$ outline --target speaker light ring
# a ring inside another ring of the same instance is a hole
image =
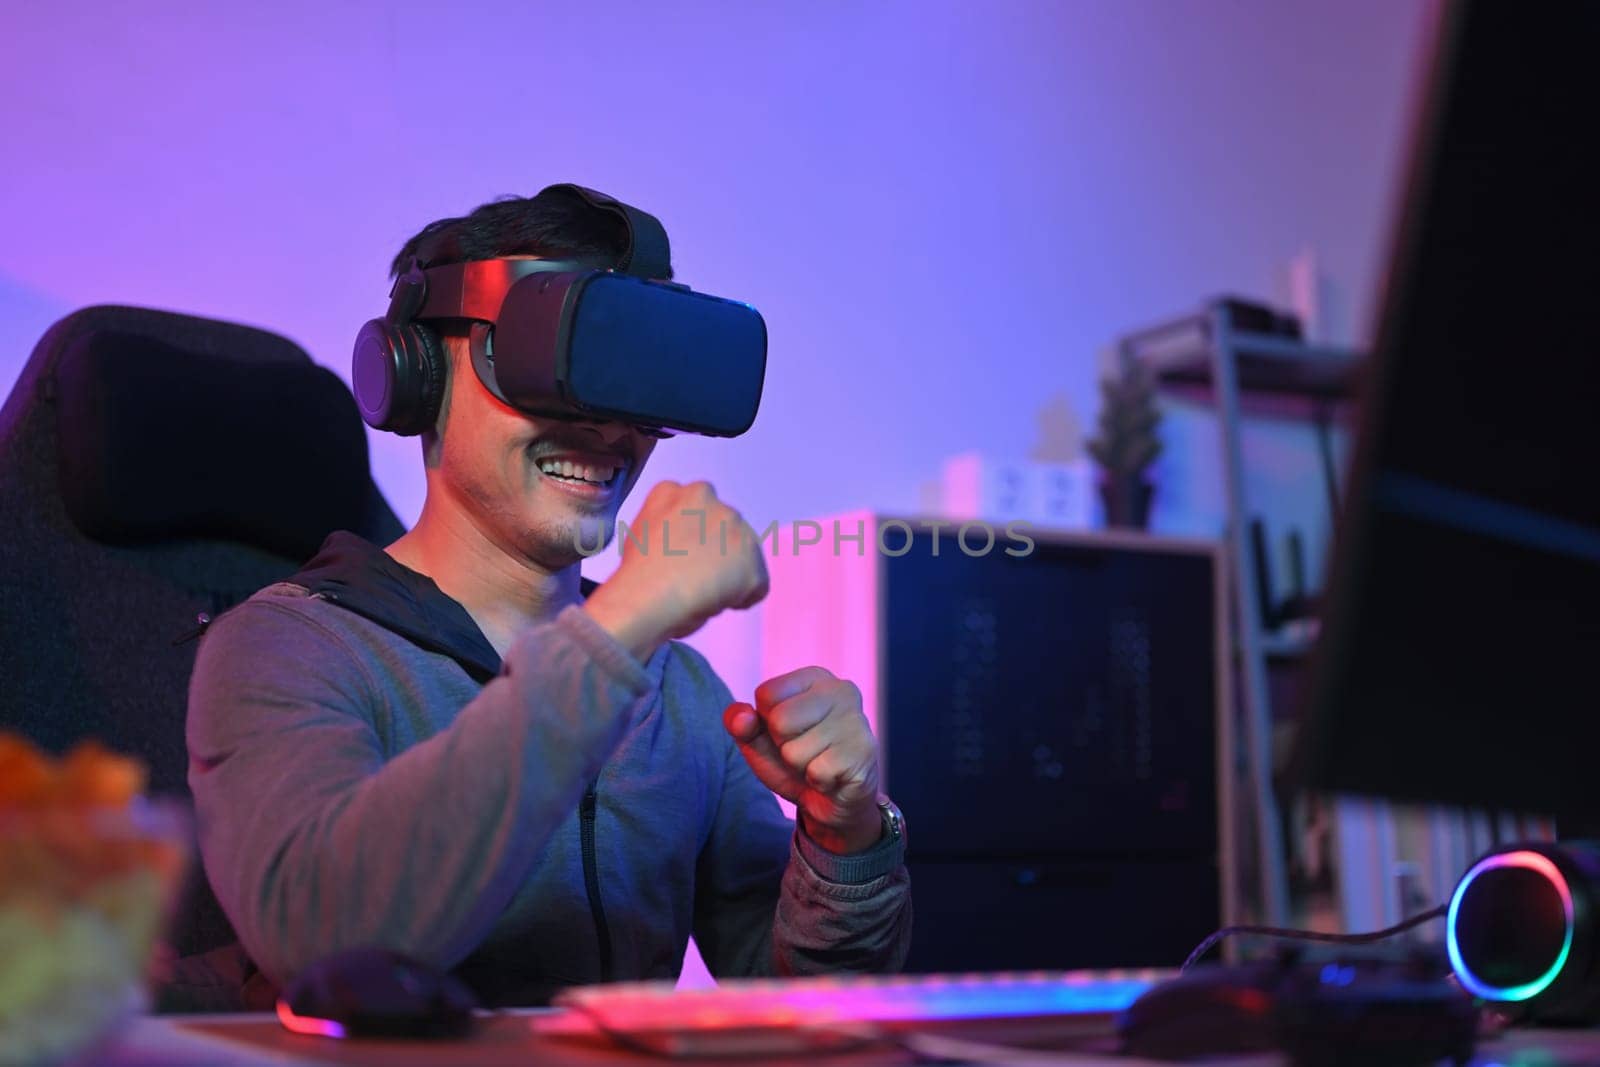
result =
[[[1490,856],[1479,861],[1459,883],[1450,903],[1447,921],[1447,949],[1452,966],[1463,984],[1474,994],[1486,1000],[1505,1002],[1525,1001],[1542,993],[1553,983],[1568,961],[1575,937],[1575,912],[1571,887],[1557,865],[1546,856],[1529,850],[1519,850]],[[1509,987],[1493,986],[1481,980],[1467,967],[1462,956],[1457,935],[1458,912],[1467,888],[1481,873],[1502,868],[1519,868],[1531,870],[1544,876],[1557,890],[1562,902],[1566,926],[1563,945],[1554,964],[1539,978],[1521,985]]]

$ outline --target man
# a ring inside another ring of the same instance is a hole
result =
[[[188,742],[202,856],[212,886],[256,966],[279,986],[315,959],[356,945],[384,945],[462,975],[488,1004],[539,1003],[564,984],[676,976],[692,932],[712,973],[723,976],[897,970],[908,949],[911,911],[899,826],[880,809],[878,757],[855,686],[813,666],[767,680],[747,702],[736,701],[700,654],[678,642],[720,611],[757,604],[768,589],[757,537],[707,483],[655,485],[636,519],[654,550],[627,539],[618,571],[602,586],[580,580],[581,553],[639,480],[656,438],[629,424],[532,418],[500,402],[478,380],[464,336],[444,336],[448,374],[435,427],[422,436],[427,495],[417,526],[385,549],[338,532],[300,573],[219,617],[204,638],[190,688]],[[503,257],[620,257],[626,236],[613,218],[558,188],[533,198],[496,201],[424,228],[397,256],[394,269]],[[773,791],[798,805],[798,826],[781,816]],[[702,537],[726,523],[728,538]]]

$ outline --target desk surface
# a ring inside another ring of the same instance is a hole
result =
[[[597,1041],[559,1040],[535,1034],[528,1023],[537,1011],[506,1012],[489,1019],[472,1039],[452,1042],[343,1041],[289,1034],[270,1015],[150,1016],[138,1018],[92,1062],[103,1067],[305,1067],[316,1065],[427,1067],[456,1064],[462,1067],[614,1067],[621,1064],[672,1063],[666,1059],[623,1051]],[[1515,1031],[1481,1045],[1474,1067],[1575,1067],[1600,1063],[1600,1031],[1527,1031]],[[914,1062],[908,1052],[893,1049],[826,1056],[765,1057],[758,1061],[717,1059],[719,1067],[899,1067]],[[1133,1067],[1148,1061],[1078,1053],[1062,1053],[1054,1063]],[[1271,1067],[1286,1061],[1271,1055],[1232,1060],[1206,1060],[1211,1067]]]

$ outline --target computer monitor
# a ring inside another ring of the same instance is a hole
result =
[[[1444,5],[1416,124],[1348,485],[1338,523],[1320,640],[1312,658],[1296,758],[1299,781],[1320,790],[1555,815],[1559,831],[1600,814],[1600,431],[1600,177],[1594,142],[1600,134],[1600,3],[1511,4],[1488,1]]]

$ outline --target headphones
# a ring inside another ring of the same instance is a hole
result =
[[[352,381],[357,404],[364,421],[373,428],[406,436],[416,436],[434,427],[442,404],[447,364],[439,332],[416,318],[427,302],[428,284],[423,264],[414,258],[391,288],[389,310],[383,318],[370,320],[359,330],[352,357]],[[669,271],[670,250],[664,229],[655,217],[598,192],[571,183],[549,186],[538,195],[557,190],[575,195],[594,208],[622,219],[627,239],[615,270],[643,277],[664,277]],[[471,329],[473,360],[481,378],[492,365],[492,324],[473,321]],[[569,271],[595,269],[595,263],[570,260],[547,260],[527,269],[539,271]],[[484,384],[499,397],[490,372]]]
[[[353,351],[352,378],[357,405],[365,422],[374,428],[406,436],[418,435],[434,426],[442,400],[446,366],[439,334],[433,329],[412,318],[422,306],[427,286],[419,263],[414,259],[408,269],[398,278],[392,290],[390,308],[385,317],[368,321],[360,330]]]

